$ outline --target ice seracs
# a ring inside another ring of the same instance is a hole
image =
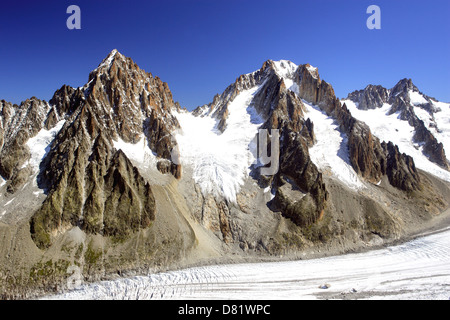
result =
[[[204,194],[212,194],[216,196],[222,196],[229,201],[234,202],[242,184],[248,176],[250,165],[256,162],[254,148],[256,147],[252,142],[264,120],[252,106],[253,98],[260,88],[265,88],[270,72],[266,77],[258,80],[258,84],[253,86],[249,89],[240,91],[232,100],[225,104],[226,94],[219,98],[215,97],[213,103],[201,107],[193,114],[186,112],[174,112],[182,129],[175,136],[179,146],[182,165],[192,167],[194,180],[200,187]],[[357,190],[366,187],[350,164],[348,152],[347,137],[342,133],[332,119],[324,114],[319,108],[312,105],[303,100],[307,108],[305,119],[309,117],[315,125],[315,131],[317,142],[310,150],[310,154],[313,161],[320,169],[353,190]],[[300,67],[289,60],[269,61],[269,64],[279,79],[283,81],[287,89],[299,96],[299,89],[296,73]],[[215,116],[225,106],[226,110],[225,125],[222,133],[219,127],[220,117]],[[318,79],[317,68],[305,65],[313,78]],[[245,76],[253,76],[258,75],[256,71]]]
[[[216,196],[222,196],[229,201],[236,202],[236,196],[245,180],[248,176],[251,164],[256,160],[250,148],[251,141],[256,136],[258,128],[261,124],[255,115],[256,111],[251,106],[252,99],[259,87],[257,86],[241,92],[228,106],[227,127],[222,134],[217,128],[217,119],[210,116],[195,116],[190,113],[173,111],[182,129],[174,134],[179,146],[181,158],[181,164],[192,167],[194,180],[200,187],[204,194],[212,194]]]

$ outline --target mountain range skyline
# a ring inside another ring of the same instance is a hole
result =
[[[250,0],[86,1],[51,0],[43,3],[21,0],[3,5],[0,15],[0,276],[0,299],[38,298],[68,292],[90,299],[88,287],[104,292],[96,297],[134,293],[135,298],[175,297],[176,288],[165,280],[176,280],[176,286],[204,282],[198,275],[211,273],[205,267],[256,275],[254,266],[242,269],[233,265],[260,262],[256,267],[264,274],[266,262],[272,262],[273,270],[262,278],[274,291],[291,283],[299,290],[308,283],[325,299],[336,288],[357,298],[374,297],[374,290],[390,296],[385,282],[398,283],[402,292],[419,290],[417,297],[443,298],[449,261],[448,247],[450,215],[450,137],[449,46],[448,1],[338,1]],[[225,277],[220,282],[252,295],[245,277],[237,282]],[[350,253],[372,251],[360,265],[374,264],[364,272]],[[314,265],[326,267],[334,278],[323,277]],[[378,280],[368,287],[359,281],[362,276]],[[286,264],[282,261],[311,259],[312,263]],[[345,276],[335,268],[338,260],[344,261]],[[227,289],[221,293],[232,299],[239,294]],[[305,270],[314,283],[296,276]],[[215,271],[205,282],[217,282]],[[96,285],[110,279],[109,286]],[[182,271],[166,278],[175,269]],[[422,236],[440,232],[442,236]]]
[[[332,84],[322,79],[317,68],[308,64],[298,65],[286,60],[268,60],[251,73],[243,73],[208,103],[190,112],[175,101],[169,84],[142,69],[130,58],[113,49],[90,73],[84,86],[74,88],[63,84],[48,101],[33,97],[16,106],[0,99],[0,207],[0,227],[4,236],[0,254],[1,276],[20,278],[21,282],[0,282],[5,297],[20,297],[56,291],[55,283],[67,280],[67,271],[76,268],[85,281],[94,281],[125,272],[148,272],[148,268],[164,269],[194,264],[248,261],[286,257],[317,257],[317,252],[338,254],[405,239],[438,224],[448,208],[450,172],[448,159],[450,104],[438,101],[421,92],[409,79],[400,79],[394,87],[371,86],[351,92],[345,100],[336,98]],[[254,151],[256,141],[270,149],[260,138],[261,133],[266,134],[276,129],[279,152],[272,160],[279,169],[269,173]]]
[[[319,68],[321,74],[333,84],[338,97],[343,98],[356,88],[363,88],[370,84],[392,87],[402,78],[411,78],[418,87],[440,101],[450,102],[449,83],[449,64],[446,54],[449,50],[449,43],[445,40],[449,30],[445,13],[449,11],[449,2],[435,0],[432,5],[417,1],[400,2],[378,1],[381,12],[382,26],[380,30],[368,30],[366,25],[368,1],[323,1],[319,2],[283,1],[275,5],[270,1],[255,1],[235,2],[215,1],[211,3],[200,1],[135,2],[134,7],[119,1],[112,1],[106,6],[100,2],[78,1],[82,21],[80,30],[70,30],[66,28],[67,8],[72,2],[52,1],[41,3],[20,1],[3,5],[0,22],[0,39],[4,45],[0,50],[3,59],[0,80],[0,98],[17,104],[35,95],[49,101],[55,88],[64,83],[73,87],[83,86],[86,75],[105,54],[115,48],[134,59],[142,68],[159,76],[170,84],[175,94],[174,99],[190,110],[205,103],[243,72],[252,72],[267,60],[289,60],[298,64],[307,63]]]

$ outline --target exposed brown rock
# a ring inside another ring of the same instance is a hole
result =
[[[349,94],[348,99],[358,103],[358,108],[364,110],[379,108],[383,107],[383,104],[387,102],[389,98],[389,94],[388,90],[381,86],[368,85],[364,90],[355,91]]]
[[[22,182],[26,182],[23,178],[29,170],[23,166],[31,155],[29,149],[26,145],[27,140],[36,135],[44,126],[45,120],[51,106],[46,102],[33,97],[23,102],[18,106],[4,103],[1,110],[3,123],[2,124],[1,137],[2,143],[0,151],[0,174],[4,178],[12,181],[7,190],[12,193],[22,186]]]
[[[47,190],[48,195],[42,206],[34,215],[30,223],[30,227],[33,239],[40,248],[49,247],[57,235],[74,226],[78,226],[85,232],[120,238],[125,238],[139,229],[148,227],[155,218],[155,206],[154,199],[150,186],[121,150],[116,151],[113,146],[113,140],[119,138],[129,143],[135,143],[144,136],[150,149],[161,159],[156,168],[165,173],[170,173],[179,178],[181,174],[180,165],[172,163],[170,152],[175,145],[170,133],[180,125],[171,113],[172,108],[179,110],[179,104],[173,102],[172,95],[166,83],[139,69],[133,61],[113,51],[89,76],[89,83],[81,89],[75,89],[65,86],[57,91],[52,99],[53,106],[47,119],[49,126],[64,115],[67,119],[66,125],[58,132],[44,161],[39,180],[40,185]]]
[[[387,177],[388,176],[390,184],[402,190],[407,191],[412,191],[417,190],[421,188],[420,183],[420,177],[415,167],[413,159],[409,156],[403,153],[403,154],[399,152],[398,147],[391,142],[383,142],[382,146],[385,152],[387,161],[385,167]]]
[[[387,157],[379,140],[373,136],[368,126],[354,118],[345,105],[341,105],[340,101],[336,98],[331,85],[310,73],[305,66],[300,66],[296,72],[298,81],[300,81],[299,90],[300,97],[308,101],[317,105],[329,115],[336,119],[339,124],[341,130],[347,134],[349,149],[349,156],[351,164],[357,173],[369,181],[375,183],[379,181],[384,174],[386,174],[385,167],[387,161]],[[419,188],[419,181],[414,172],[415,170],[407,171],[403,171],[401,176],[409,182],[400,184],[395,182],[395,186],[402,189],[406,186],[413,188]],[[385,93],[377,96],[382,102],[386,94]],[[398,159],[403,165],[405,161],[410,162],[405,158]],[[361,95],[361,92],[354,95],[357,96]]]
[[[385,102],[393,106],[389,109],[389,114],[399,113],[400,119],[407,121],[414,129],[414,142],[419,143],[423,145],[423,153],[431,161],[448,170],[450,169],[450,165],[445,153],[444,147],[424,124],[418,117],[415,112],[415,108],[419,108],[423,109],[429,113],[431,119],[436,111],[432,103],[432,98],[422,94],[427,103],[416,106],[412,104],[409,93],[414,92],[420,93],[419,89],[413,84],[411,79],[401,79],[392,89],[388,90],[381,86],[377,86],[369,85],[363,90],[356,91],[349,94],[347,98],[357,103],[359,109],[367,110],[368,109],[380,108]]]
[[[276,181],[279,186],[275,195],[274,204],[275,208],[281,210],[282,214],[287,217],[300,226],[304,227],[317,221],[325,208],[328,197],[328,192],[322,178],[322,174],[318,170],[310,158],[306,140],[299,134],[286,129],[283,132],[280,154],[280,169]],[[301,199],[294,199],[285,196],[281,188],[287,182],[305,194]]]
[[[47,248],[53,241],[54,237],[75,225],[90,233],[99,233],[106,236],[125,237],[140,228],[147,227],[154,218],[154,201],[150,187],[121,150],[115,152],[112,147],[109,136],[99,130],[93,130],[98,134],[94,139],[86,128],[86,123],[92,122],[95,117],[86,105],[78,113],[74,122],[61,130],[53,144],[51,150],[44,162],[45,168],[40,177],[41,184],[47,188],[48,196],[42,206],[34,215],[30,223],[30,228],[33,239],[40,248]]]

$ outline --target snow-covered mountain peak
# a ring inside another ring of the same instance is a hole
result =
[[[357,241],[364,247],[371,243],[379,244],[380,239],[398,240],[400,233],[430,219],[447,207],[449,193],[444,182],[450,180],[450,170],[446,172],[444,148],[450,140],[450,105],[424,95],[407,79],[397,84],[398,96],[380,86],[371,86],[350,94],[345,107],[337,97],[331,84],[320,79],[318,69],[308,64],[297,65],[288,60],[266,61],[256,72],[241,75],[210,102],[192,112],[183,109],[174,101],[167,83],[138,67],[132,59],[113,49],[89,76],[89,83],[78,89],[63,85],[48,103],[33,97],[18,106],[0,100],[0,215],[1,229],[6,231],[6,242],[17,243],[9,251],[35,258],[38,247],[43,253],[41,263],[63,257],[62,264],[86,261],[80,247],[103,254],[97,260],[103,264],[90,264],[86,276],[101,276],[130,268],[165,267],[180,260],[191,262],[196,254],[204,261],[230,253],[242,255],[267,253],[271,257],[310,250],[317,244],[320,248],[348,241],[350,250]],[[33,258],[25,265],[10,265],[10,270],[35,270],[37,260]],[[65,250],[75,237],[84,243]],[[28,233],[15,238],[19,225]],[[13,255],[0,263],[23,260]]]
[[[387,89],[381,86],[368,85],[365,89],[350,93],[344,102],[354,116],[368,124],[375,135],[384,140],[390,140],[397,144],[401,151],[413,156],[416,163],[419,168],[441,177],[445,180],[450,181],[448,170],[450,166],[445,151],[450,148],[450,135],[447,129],[450,122],[450,110],[447,104],[438,101],[422,93],[413,83],[411,79],[401,79],[392,89]]]
[[[295,92],[296,90],[296,86],[295,79],[299,73],[306,69],[314,79],[319,79],[318,68],[315,67],[307,63],[307,64],[298,65],[288,60],[281,60],[277,61],[269,60],[270,65],[275,72],[275,74],[279,76],[285,83],[287,88]]]
[[[412,79],[404,78],[405,79],[401,79],[391,90],[391,95],[396,96],[400,94],[406,93],[410,91],[417,92],[419,92],[419,89],[413,84]]]
[[[281,60],[277,61],[273,61],[273,66],[275,71],[280,77],[285,78],[292,78],[294,74],[298,67],[297,65],[292,62],[288,60]]]
[[[108,57],[104,58],[97,68],[96,70],[101,68],[103,67],[107,67],[108,69],[111,65],[113,61],[116,56],[123,59],[125,57],[116,50],[118,49],[114,49],[106,56]]]
[[[316,67],[311,66],[310,64],[306,64],[305,67],[310,73],[313,77],[317,79],[319,75],[318,72],[318,68]]]

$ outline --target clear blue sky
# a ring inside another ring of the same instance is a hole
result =
[[[282,0],[203,0],[125,1],[85,0],[19,1],[1,1],[0,10],[0,98],[16,103],[32,96],[47,100],[65,83],[77,88],[87,82],[89,72],[114,48],[133,59],[140,67],[168,82],[176,100],[189,109],[211,101],[214,94],[220,93],[241,74],[258,70],[266,59],[288,59],[298,64],[309,63],[319,68],[321,77],[332,84],[338,97],[345,97],[351,91],[364,88],[368,84],[380,84],[389,88],[402,78],[411,78],[421,91],[440,100],[450,102],[450,0],[413,1],[345,0],[286,1]],[[75,4],[81,8],[81,30],[70,30],[66,28],[67,6]],[[381,8],[381,30],[370,30],[366,28],[367,6],[375,4]]]

